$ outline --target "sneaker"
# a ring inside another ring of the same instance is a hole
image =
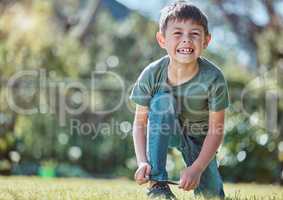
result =
[[[163,182],[157,182],[150,188],[148,190],[147,196],[152,199],[159,198],[165,199],[168,200],[177,200],[176,196],[174,195],[169,186],[167,182],[165,181]]]

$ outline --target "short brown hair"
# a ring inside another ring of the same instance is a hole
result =
[[[185,1],[178,1],[164,7],[161,11],[161,13],[159,23],[159,29],[164,35],[166,30],[168,22],[172,20],[192,20],[203,27],[204,29],[205,34],[207,35],[209,34],[207,17],[206,16],[200,9],[193,5],[189,4]]]

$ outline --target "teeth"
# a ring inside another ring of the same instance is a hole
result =
[[[183,49],[179,49],[178,52],[183,53],[190,53],[191,54],[194,50],[191,48],[181,48]]]

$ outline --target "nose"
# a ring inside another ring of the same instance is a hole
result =
[[[192,38],[189,36],[184,36],[183,40],[182,38],[183,41],[181,42],[186,43],[192,43]]]

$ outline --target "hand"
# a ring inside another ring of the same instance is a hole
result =
[[[151,167],[148,162],[143,162],[141,163],[140,163],[138,168],[135,173],[135,178],[136,182],[140,185],[148,182],[149,181],[149,177],[151,169]]]
[[[198,169],[192,165],[191,167],[188,167],[181,172],[180,179],[179,188],[183,188],[181,189],[188,191],[197,188],[200,182],[200,179],[202,172],[200,169]]]

